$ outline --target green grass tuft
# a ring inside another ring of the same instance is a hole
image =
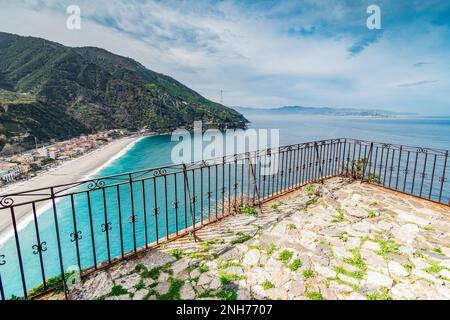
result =
[[[313,270],[308,269],[303,271],[303,275],[305,279],[308,279],[314,276],[314,274],[315,274]]]
[[[295,272],[296,271],[300,268],[301,268],[302,264],[301,260],[299,259],[295,259],[289,266],[290,269]]]
[[[306,295],[309,299],[314,300],[325,300],[321,293],[317,292],[306,292]]]
[[[265,281],[262,283],[262,287],[265,289],[263,290],[267,290],[275,287],[274,284],[269,281]]]
[[[111,292],[110,291],[109,296],[119,296],[121,295],[128,294],[128,291],[120,285],[115,285],[114,287],[113,285]]]
[[[239,212],[245,215],[245,216],[249,216],[253,217],[257,216],[257,212],[255,208],[248,205],[244,205],[239,208]]]
[[[183,254],[182,250],[180,249],[172,249],[170,252],[170,254],[178,260],[182,258]]]
[[[231,241],[231,244],[240,244],[245,242],[249,240],[250,238],[251,240],[251,236],[246,234],[240,233],[239,235],[238,233],[238,238],[235,239]]]
[[[292,258],[293,254],[291,251],[287,250],[283,250],[280,254],[278,259],[284,263],[286,263]]]
[[[153,278],[151,279],[156,280],[158,279],[161,272],[161,268],[159,267],[148,270],[146,270],[140,275],[144,278]]]
[[[171,283],[169,290],[166,294],[162,295],[157,295],[157,299],[160,300],[181,300],[180,291],[184,284],[184,281],[177,279],[173,279],[172,278]]]

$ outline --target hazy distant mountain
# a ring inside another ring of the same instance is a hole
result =
[[[103,49],[92,47],[73,48],[39,38],[19,36],[0,32],[0,152],[6,142],[11,144],[14,136],[29,134],[30,144],[36,136],[40,141],[52,138],[64,138],[89,132],[111,128],[123,128],[138,129],[146,127],[153,131],[167,131],[183,126],[192,126],[194,120],[201,120],[205,123],[217,127],[244,127],[248,121],[240,114],[234,110],[208,100],[171,77],[149,70],[134,60],[113,54]]]
[[[342,108],[320,107],[287,106],[277,108],[259,108],[237,107],[233,108],[244,115],[291,115],[295,114],[302,115],[320,115],[343,116],[357,116],[380,117],[392,117],[401,114],[390,111],[382,110],[371,110],[351,108]]]

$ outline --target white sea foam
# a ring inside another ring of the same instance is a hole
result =
[[[144,136],[137,139],[130,143],[123,149],[111,158],[105,163],[93,170],[83,177],[78,180],[79,181],[89,180],[104,169],[112,165],[116,161],[123,156],[133,148],[138,142],[147,137],[148,136]],[[33,220],[35,219],[31,211],[26,216],[17,226],[17,231],[20,231],[26,228]],[[0,239],[0,246],[3,246],[8,240],[14,236],[14,230],[12,229],[3,234]],[[36,216],[38,217],[45,212],[52,208],[53,204],[50,200],[48,203],[36,210]],[[64,198],[58,198],[55,200],[55,204],[62,200]],[[65,194],[69,192],[68,190],[61,194]],[[95,151],[101,151],[100,149]],[[77,159],[71,160],[76,161]]]

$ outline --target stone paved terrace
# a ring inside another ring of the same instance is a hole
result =
[[[70,290],[71,299],[150,299],[392,299],[450,299],[450,211],[448,207],[382,189],[373,185],[356,183],[339,177],[325,181],[325,185],[315,184],[301,189],[262,206],[262,213],[257,217],[242,214],[234,215],[196,232],[200,242],[195,243],[192,238],[186,237],[89,276],[80,284]],[[48,299],[62,298],[61,294],[51,294]]]

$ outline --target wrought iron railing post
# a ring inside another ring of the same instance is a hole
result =
[[[4,292],[2,280],[1,273],[0,274],[0,297],[2,301],[5,300],[6,300]]]
[[[50,189],[51,193],[53,212],[53,214],[55,226],[56,235],[58,251],[60,268],[61,272],[61,277],[65,299],[69,301],[67,290],[65,276],[63,259],[61,245],[60,236],[59,225],[57,215],[56,203],[55,198],[54,188],[53,187]]]
[[[197,242],[196,232],[195,223],[195,212],[193,212],[193,205],[191,197],[190,189],[189,184],[187,173],[187,167],[185,163],[183,163],[183,169],[184,181],[186,185],[187,195],[188,193],[188,199],[190,210],[191,217],[192,223],[192,234],[195,242]]]
[[[314,143],[314,149],[315,147],[316,154],[318,161],[319,168],[318,166],[319,172],[319,177],[320,177],[322,185],[324,182],[324,178],[322,172],[321,158],[319,153],[318,148],[317,142]]]
[[[448,155],[448,149],[445,154],[445,158],[444,165],[441,178],[441,184],[439,194],[439,202],[441,202],[442,198],[443,189],[445,180],[445,174],[447,165]],[[449,206],[450,204],[450,198],[449,200]]]
[[[253,178],[252,182],[253,190],[253,194],[257,194],[256,195],[258,198],[258,206],[260,210],[260,214],[261,212],[260,194],[258,188],[258,187],[256,183],[256,176],[253,168],[253,164],[251,162],[250,156],[249,159],[251,173],[248,174],[251,174]],[[252,204],[253,206],[255,202],[253,198],[253,202]],[[256,154],[255,157],[256,159]],[[256,168],[256,163],[255,166]]]
[[[367,166],[367,165],[370,161],[372,155],[373,147],[373,141],[370,146],[368,157],[368,158],[363,161],[364,164],[361,176],[361,183],[363,183],[366,170]]]

